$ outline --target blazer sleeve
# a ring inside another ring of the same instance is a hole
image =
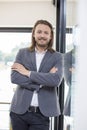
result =
[[[31,90],[37,90],[41,87],[40,86],[39,84],[35,84],[35,83],[31,81],[29,77],[25,76],[14,70],[12,70],[11,73],[11,82],[15,84],[20,85],[20,87],[21,87]],[[23,51],[24,50],[20,49],[16,57],[15,63],[16,62],[22,64],[23,64],[23,60],[22,62],[23,56]]]

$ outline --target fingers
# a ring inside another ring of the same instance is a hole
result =
[[[20,66],[24,66],[18,63],[14,63],[11,67],[11,69],[16,69],[22,67]]]
[[[56,73],[58,70],[58,68],[54,67],[50,70],[50,73]]]

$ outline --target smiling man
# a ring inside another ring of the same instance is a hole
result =
[[[57,88],[60,84],[62,79],[62,57],[60,53],[55,51],[52,47],[53,45],[53,39],[54,35],[52,26],[48,21],[44,20],[38,20],[35,24],[32,31],[32,40],[31,47],[25,48],[20,49],[16,57],[14,64],[12,65],[11,82],[15,84],[18,86],[13,97],[13,99],[11,105],[10,118],[11,116],[12,129],[15,130],[49,130],[49,117],[57,116],[60,114],[60,110],[57,93]]]

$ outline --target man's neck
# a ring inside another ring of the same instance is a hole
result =
[[[46,51],[47,47],[42,47],[36,46],[37,51],[42,52]]]

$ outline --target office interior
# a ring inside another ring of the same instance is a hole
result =
[[[54,28],[54,35],[55,33],[54,41],[54,45],[53,47],[63,55],[63,57],[70,53],[75,57],[70,59],[72,62],[73,60],[72,65],[74,68],[72,72],[71,78],[69,83],[67,80],[66,72],[64,70],[64,77],[58,89],[58,93],[61,111],[61,113],[59,117],[54,118],[50,118],[50,130],[83,130],[87,128],[86,121],[86,112],[87,108],[86,95],[86,80],[87,63],[86,59],[87,37],[86,35],[87,31],[86,23],[87,23],[86,15],[87,5],[87,1],[85,0],[0,0],[0,130],[12,130],[9,115],[9,111],[12,98],[16,88],[16,85],[12,84],[10,80],[10,75],[11,71],[10,70],[11,66],[14,61],[16,54],[19,49],[19,48],[29,46],[31,42],[31,34],[34,23],[39,19],[45,19],[51,22]],[[67,61],[66,59],[64,63]]]

